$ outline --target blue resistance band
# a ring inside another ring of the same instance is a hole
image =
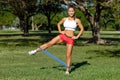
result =
[[[68,66],[61,60],[49,52],[48,51],[41,48],[39,48],[41,51],[53,59],[61,64],[67,68],[71,68]]]

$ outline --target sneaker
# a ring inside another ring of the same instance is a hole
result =
[[[37,51],[36,50],[33,50],[28,52],[30,54],[28,55],[32,55],[36,54]]]
[[[67,71],[64,73],[68,75],[70,73]]]

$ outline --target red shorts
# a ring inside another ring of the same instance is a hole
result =
[[[59,34],[60,38],[62,41],[62,42],[66,42],[66,44],[70,44],[74,45],[74,39],[71,39],[73,38],[66,36],[68,35],[63,34]]]

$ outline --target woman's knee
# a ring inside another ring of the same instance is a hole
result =
[[[71,58],[71,57],[70,53],[69,55],[66,55],[66,58]]]

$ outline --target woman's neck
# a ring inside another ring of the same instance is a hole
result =
[[[75,19],[74,15],[73,17],[68,17],[69,20],[74,20]]]
[[[75,19],[74,15],[73,17],[68,17],[69,20],[75,20]]]

